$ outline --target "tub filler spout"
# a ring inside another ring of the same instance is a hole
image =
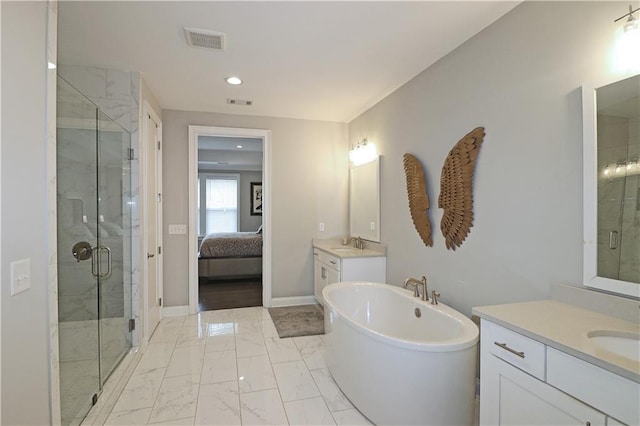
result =
[[[427,280],[425,276],[422,276],[421,281],[415,278],[409,277],[405,279],[404,283],[403,288],[408,288],[409,285],[414,285],[414,297],[419,297],[419,288],[421,285],[423,290],[421,300],[425,301],[429,301],[427,286]]]

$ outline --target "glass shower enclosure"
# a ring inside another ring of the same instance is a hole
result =
[[[79,424],[97,400],[107,379],[132,346],[131,324],[131,177],[129,161],[131,138],[129,133],[108,117],[94,104],[64,79],[57,77],[57,201],[58,273],[58,307],[61,405],[62,425]]]

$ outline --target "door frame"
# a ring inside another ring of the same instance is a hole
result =
[[[148,343],[151,332],[149,324],[149,307],[147,294],[149,290],[146,255],[149,251],[146,235],[147,229],[146,207],[149,195],[146,189],[148,185],[147,178],[147,135],[146,117],[150,117],[157,125],[157,134],[160,144],[160,148],[157,152],[156,161],[157,190],[159,194],[163,194],[162,187],[162,121],[146,98],[143,102],[142,114],[140,126],[141,132],[141,140],[139,150],[139,157],[140,193],[140,201],[138,206],[140,223],[140,246],[139,257],[140,279],[142,290],[139,296],[139,301],[142,307],[143,329],[140,343],[144,348]],[[158,287],[158,298],[163,299],[163,267],[162,256],[160,253],[156,262],[157,267],[156,276]],[[162,201],[158,204],[157,217],[157,226],[156,233],[158,246],[163,247]],[[160,319],[162,319],[162,304],[160,310]],[[157,253],[157,247],[153,251]]]
[[[209,126],[188,125],[189,137],[189,176],[188,186],[189,214],[188,223],[189,235],[188,252],[189,310],[190,314],[196,314],[198,310],[198,275],[197,254],[198,248],[197,221],[197,205],[198,151],[198,136],[207,136],[242,137],[261,138],[263,143],[263,230],[262,285],[263,289],[262,300],[264,307],[270,307],[272,298],[271,285],[271,183],[271,130]]]

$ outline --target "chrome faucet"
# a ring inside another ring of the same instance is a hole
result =
[[[408,288],[409,285],[414,285],[414,297],[420,297],[419,288],[421,285],[423,289],[421,300],[425,301],[429,301],[427,286],[427,280],[425,276],[422,276],[422,279],[420,280],[410,277],[406,278],[404,282],[403,288]]]
[[[350,240],[351,241],[353,242],[353,247],[359,249],[364,249],[365,247],[365,243],[362,239],[361,237],[351,237]]]

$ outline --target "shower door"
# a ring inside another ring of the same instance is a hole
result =
[[[61,409],[63,425],[79,424],[99,397],[103,384],[131,346],[129,323],[131,317],[130,174],[128,156],[130,141],[129,134],[62,78],[58,77],[57,131],[58,301]]]

